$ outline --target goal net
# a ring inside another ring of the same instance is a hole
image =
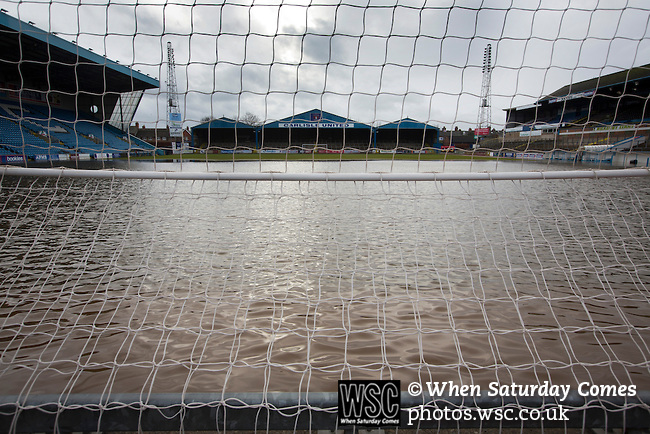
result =
[[[44,3],[37,1],[4,2],[0,18],[0,159],[0,334],[0,432],[373,429],[556,428],[647,428],[650,417],[650,170],[645,109],[650,89],[648,7],[640,3],[580,5],[541,1],[535,7],[467,2],[295,2]],[[399,423],[388,420],[389,405],[371,422],[357,421],[379,409],[378,397],[360,386],[399,380]],[[358,389],[346,389],[339,380],[357,381]]]

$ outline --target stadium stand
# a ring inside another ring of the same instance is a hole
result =
[[[292,148],[297,151],[309,151],[316,149],[325,152],[331,150],[343,150],[345,143],[345,152],[358,151],[390,150],[410,152],[428,147],[440,147],[439,139],[440,135],[438,128],[412,119],[407,118],[376,127],[347,119],[338,115],[314,109],[256,127],[225,117],[208,121],[192,128],[192,137],[193,147],[211,152],[229,152],[235,149],[243,151],[257,149],[262,150],[285,149]]]
[[[650,128],[650,116],[646,111],[645,102],[650,89],[650,64],[641,66],[566,85],[532,104],[506,109],[506,127],[503,135],[500,139],[482,143],[482,147],[498,148],[503,146],[517,150],[534,150],[545,151],[558,149],[575,151],[585,146],[598,145],[612,146],[622,141],[639,135]]]
[[[152,153],[155,147],[130,135],[127,130],[136,109],[124,113],[120,111],[123,106],[120,102],[123,95],[159,87],[159,81],[117,63],[4,13],[0,13],[0,108],[0,156],[21,156],[29,160],[58,159],[58,155],[86,154],[102,158],[116,154]],[[112,124],[111,118],[118,114],[121,122]],[[11,159],[3,158],[3,162],[11,162]],[[95,79],[99,77],[105,77],[105,81]],[[125,126],[125,132],[117,126]]]
[[[375,129],[375,139],[376,147],[380,149],[391,149],[395,148],[409,151],[420,150],[426,147],[433,147],[438,145],[439,137],[439,132],[438,128],[408,118],[382,125]]]
[[[235,147],[254,148],[258,148],[257,137],[257,129],[250,125],[225,117],[220,117],[203,123],[192,128],[192,142],[194,146],[201,149],[205,149],[209,152],[218,152],[222,150],[233,149]]]

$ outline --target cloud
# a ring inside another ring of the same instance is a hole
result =
[[[312,108],[321,108],[362,122],[383,123],[407,116],[439,125],[471,127],[476,123],[482,80],[483,49],[490,43],[493,51],[492,94],[492,117],[496,128],[504,124],[503,108],[529,103],[573,81],[578,81],[650,62],[649,11],[645,1],[547,0],[514,3],[509,0],[374,1],[360,0],[345,1],[271,0],[196,4],[189,0],[150,0],[144,4],[118,0],[107,3],[99,0],[75,4],[64,2],[21,2],[8,4],[9,13],[69,39],[160,79],[162,89],[146,92],[135,119],[164,126],[165,119],[167,59],[166,44],[172,42],[175,54],[177,79],[185,123],[192,126],[205,116],[239,116],[250,111],[267,120],[275,120]]]

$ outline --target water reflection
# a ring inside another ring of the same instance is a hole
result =
[[[580,381],[631,384],[647,389],[650,328],[648,205],[650,185],[647,179],[461,183],[338,183],[37,180],[4,177],[0,191],[1,256],[0,269],[0,379],[8,393],[101,392],[258,391],[262,389],[332,391],[338,378],[397,378],[407,381],[434,379],[534,383],[550,378],[556,383],[575,384]]]

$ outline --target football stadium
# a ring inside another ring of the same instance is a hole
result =
[[[44,2],[31,0],[0,3],[0,433],[222,432],[515,432],[648,432],[650,420],[650,168],[648,99],[650,95],[650,8],[641,2],[574,5],[542,0],[531,6],[497,1],[488,6],[467,2],[231,2]]]

